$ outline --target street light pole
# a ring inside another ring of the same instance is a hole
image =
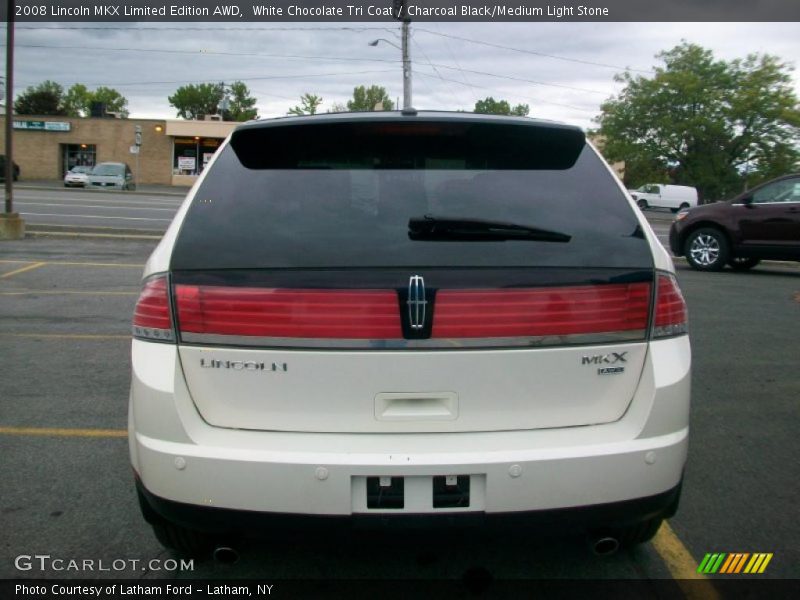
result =
[[[404,93],[403,100],[403,109],[408,109],[412,107],[412,70],[409,45],[410,31],[410,19],[404,16],[402,24],[402,49],[403,71],[403,89]]]
[[[5,193],[4,212],[0,214],[0,240],[10,240],[23,239],[25,232],[25,224],[18,214],[13,212],[13,184],[15,169],[14,169],[12,137],[13,133],[13,63],[15,3],[11,0],[7,0],[6,5],[7,32],[5,94],[6,100],[5,119]]]
[[[5,214],[13,213],[13,180],[14,170],[12,141],[13,127],[13,67],[14,25],[14,2],[7,0],[7,34],[5,90],[6,94],[5,123]]]

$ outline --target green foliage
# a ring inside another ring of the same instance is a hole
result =
[[[94,102],[104,103],[106,112],[120,113],[123,118],[127,118],[129,114],[127,107],[127,100],[116,89],[101,86],[94,91],[89,90],[84,84],[73,84],[63,97],[63,107],[66,114],[74,117],[87,116],[91,115],[91,107]]]
[[[316,114],[318,108],[323,101],[322,97],[310,93],[306,93],[301,96],[301,104],[293,107],[289,109],[288,114],[300,116],[305,115],[311,115]]]
[[[240,121],[247,121],[257,118],[258,112],[255,106],[257,99],[251,96],[248,88],[244,82],[238,81],[234,81],[230,86],[229,106],[224,113],[225,120]]]
[[[382,110],[390,111],[394,109],[394,104],[388,95],[385,88],[377,85],[373,85],[368,88],[361,86],[354,88],[353,99],[347,102],[347,110],[354,112],[365,112],[381,110],[381,108],[376,108],[381,102],[382,104]]]
[[[106,106],[106,111],[120,113],[124,117],[128,117],[127,100],[117,90],[106,87],[100,87],[93,91],[89,90],[84,84],[73,84],[65,94],[62,85],[48,80],[34,87],[28,87],[15,101],[14,108],[18,115],[52,115],[78,117],[84,117],[89,116],[92,102],[103,102]]]
[[[176,108],[178,117],[186,119],[198,119],[205,115],[218,114],[218,106],[224,96],[224,84],[201,83],[184,85],[178,88],[173,95],[168,97],[169,104]]]
[[[168,97],[169,104],[177,109],[177,116],[186,119],[199,119],[206,115],[212,115],[221,114],[224,120],[245,121],[256,118],[258,112],[255,108],[256,98],[250,96],[250,91],[242,81],[236,81],[226,88],[225,82],[213,84],[209,83],[189,84],[178,88],[174,94]],[[221,106],[227,90],[229,92],[227,109],[222,110]]]
[[[501,100],[497,101],[492,97],[488,97],[484,99],[476,101],[473,112],[481,114],[507,115],[518,116],[528,116],[529,112],[529,105],[525,104],[518,104],[512,108],[506,100]]]
[[[742,190],[746,171],[750,185],[773,175],[792,171],[800,158],[797,141],[800,130],[800,108],[792,85],[791,68],[774,56],[752,54],[743,59],[724,61],[715,59],[711,51],[696,45],[684,42],[674,48],[658,55],[665,65],[657,68],[653,77],[632,76],[629,72],[618,76],[616,80],[625,84],[624,90],[601,105],[598,134],[604,138],[604,155],[611,161],[626,160],[626,182],[630,188],[652,181],[653,173],[667,173],[672,183],[697,186],[702,199],[711,200],[726,197]]]
[[[63,86],[53,81],[47,80],[36,86],[31,86],[18,96],[14,103],[14,111],[20,115],[66,115],[63,105]]]

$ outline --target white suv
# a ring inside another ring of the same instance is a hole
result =
[[[431,521],[532,524],[562,518],[603,538],[601,550],[646,541],[677,508],[688,441],[690,361],[686,308],[674,276],[672,262],[615,176],[578,128],[530,119],[467,114],[405,111],[284,118],[241,125],[219,149],[146,265],[142,292],[133,319],[130,452],[143,513],[164,545],[192,554],[211,547],[217,536],[300,522],[380,522],[426,517]]]

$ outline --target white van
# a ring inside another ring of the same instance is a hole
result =
[[[628,190],[632,197],[641,209],[653,207],[658,208],[668,208],[675,212],[684,208],[689,208],[697,206],[698,195],[696,188],[687,186],[660,184],[646,184],[635,190]]]

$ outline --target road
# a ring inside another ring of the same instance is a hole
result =
[[[518,578],[620,579],[658,582],[691,576],[706,552],[767,552],[775,554],[764,575],[747,578],[800,578],[800,522],[797,518],[797,491],[800,478],[800,414],[797,410],[800,387],[795,361],[800,330],[800,269],[772,264],[762,265],[748,273],[696,273],[679,264],[678,277],[689,305],[693,354],[692,439],[681,508],[651,544],[601,559],[592,555],[583,539],[526,532],[505,539],[396,533],[382,538],[269,537],[241,543],[241,560],[232,566],[198,561],[191,570],[177,573],[133,566],[115,572],[41,570],[21,571],[14,565],[17,556],[40,553],[62,558],[145,561],[169,558],[140,516],[135,498],[125,436],[130,343],[130,317],[138,292],[142,266],[155,240],[33,238],[3,243],[0,264],[0,351],[4,372],[0,384],[0,512],[1,516],[0,577],[211,577],[234,578],[263,577],[299,581],[334,579],[468,579],[497,582]],[[715,575],[704,581],[715,588],[746,577]],[[694,597],[713,598],[714,590],[704,590]],[[653,588],[637,597],[652,597]],[[659,597],[674,597],[666,589]]]
[[[157,236],[165,231],[184,198],[177,188],[174,195],[121,192],[106,192],[78,189],[20,189],[15,190],[15,209],[22,214],[29,231],[134,233]],[[674,216],[669,211],[647,210],[645,214],[662,243],[667,247],[669,226]]]
[[[15,210],[21,214],[29,231],[57,231],[106,232],[112,233],[123,232],[150,235],[160,235],[165,231],[183,200],[183,196],[124,192],[106,192],[77,189],[35,189],[17,188],[14,193],[15,199]]]

